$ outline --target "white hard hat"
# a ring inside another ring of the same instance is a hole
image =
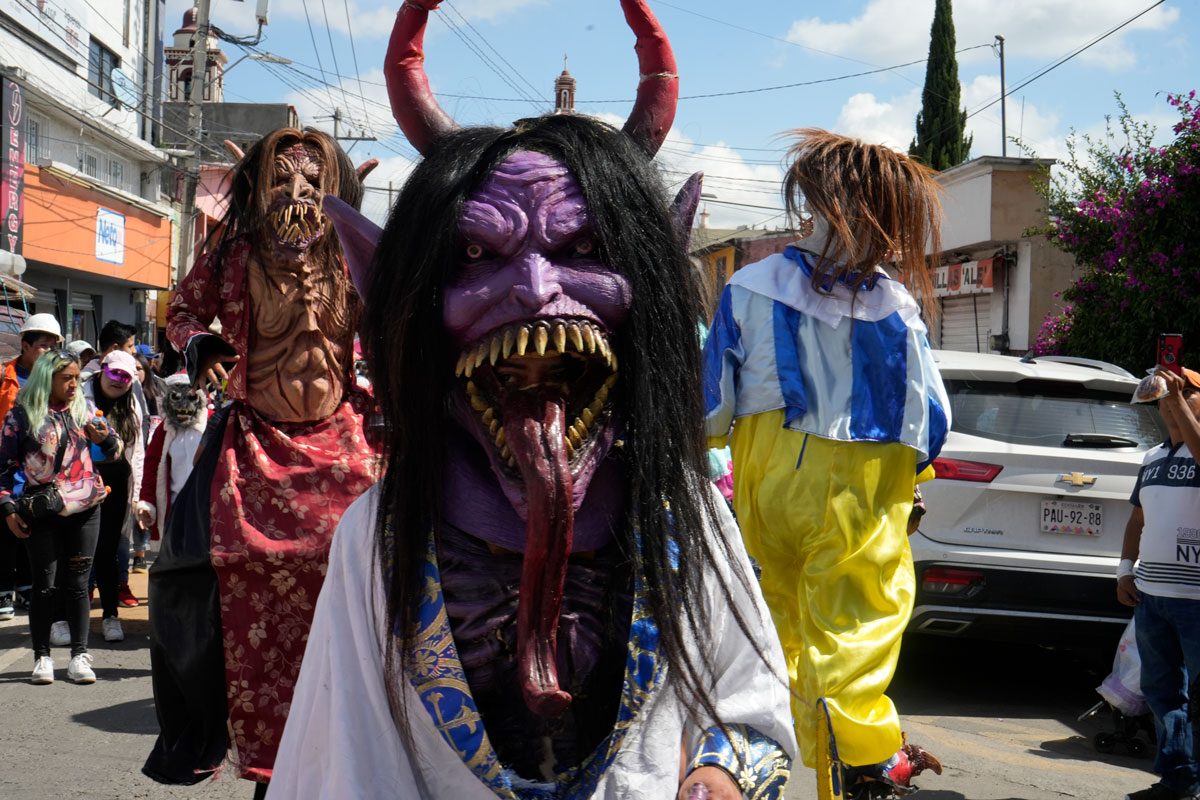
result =
[[[32,315],[26,319],[20,330],[21,335],[31,332],[49,333],[61,341],[63,337],[62,336],[60,324],[54,315],[49,313],[38,313]]]

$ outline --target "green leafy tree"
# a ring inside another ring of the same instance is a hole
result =
[[[935,170],[944,170],[968,159],[973,137],[964,137],[967,112],[960,108],[961,91],[956,58],[956,39],[952,13],[951,0],[936,0],[921,108],[916,120],[916,135],[908,152]]]
[[[1104,137],[1070,136],[1067,141],[1068,154],[1052,179],[1037,183],[1047,203],[1048,225],[1039,230],[1053,243],[1075,257],[1085,274],[1062,294],[1064,308],[1048,315],[1032,350],[1037,354],[1057,353],[1103,359],[1139,373],[1155,362],[1159,332],[1183,333],[1185,365],[1200,368],[1200,218],[1200,106],[1193,91],[1186,95],[1167,95],[1167,102],[1178,110],[1181,119],[1173,127],[1174,139],[1164,147],[1153,146],[1154,127],[1133,119],[1118,94],[1119,116],[1115,127],[1110,117]]]

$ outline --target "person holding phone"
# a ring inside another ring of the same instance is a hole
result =
[[[1200,373],[1181,367],[1177,373],[1160,362],[1158,374],[1170,392],[1156,401],[1168,429],[1169,440],[1147,453],[1130,500],[1134,508],[1127,526],[1118,571],[1118,601],[1135,608],[1134,618],[1141,665],[1141,689],[1154,716],[1158,750],[1153,770],[1161,779],[1149,788],[1126,795],[1127,800],[1183,800],[1200,796],[1200,765],[1197,761],[1189,709],[1188,676],[1200,675],[1200,492],[1200,471],[1194,454],[1200,453]]]
[[[50,630],[56,593],[63,592],[71,641],[71,657],[66,676],[75,683],[94,683],[96,678],[87,646],[89,608],[87,586],[99,529],[99,507],[108,492],[91,459],[92,444],[109,458],[120,456],[122,443],[93,412],[79,387],[80,364],[77,358],[67,350],[52,350],[39,357],[0,429],[0,512],[10,533],[25,541],[33,577],[30,625],[35,663],[31,682],[44,685],[54,681],[54,666],[50,649]],[[27,482],[20,500],[12,495],[17,472],[23,471]]]
[[[118,607],[125,596],[134,599],[127,584],[119,576],[118,553],[130,508],[140,492],[144,454],[142,410],[132,391],[136,379],[137,365],[133,356],[121,350],[114,350],[104,358],[100,371],[84,382],[83,388],[88,400],[94,403],[122,441],[122,453],[116,457],[98,460],[96,469],[111,490],[101,506],[99,534],[95,554],[96,562],[95,574],[103,611],[102,630],[106,642],[123,642],[124,636],[118,616]]]

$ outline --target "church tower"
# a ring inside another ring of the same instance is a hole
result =
[[[555,114],[575,114],[575,102],[576,82],[567,69],[567,56],[564,54],[564,69],[560,76],[555,80]]]
[[[164,48],[164,58],[167,69],[166,92],[166,102],[188,102],[193,71],[191,48],[198,33],[197,10],[193,7],[184,11],[183,25],[175,32],[173,46]],[[205,81],[202,102],[223,102],[223,86],[224,72],[228,59],[220,48],[218,39],[210,30],[206,43]]]

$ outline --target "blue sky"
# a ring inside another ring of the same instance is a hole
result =
[[[781,225],[779,183],[787,129],[817,126],[906,149],[912,134],[925,72],[923,63],[841,80],[829,80],[926,58],[934,0],[852,0],[821,4],[806,0],[649,0],[676,49],[683,96],[722,94],[681,100],[671,136],[658,159],[669,182],[681,182],[689,171],[705,170],[711,226]],[[1193,43],[1200,31],[1200,7],[1180,0],[1155,4],[1150,0],[954,0],[957,43],[959,54],[960,81],[974,139],[972,157],[1001,153],[1000,105],[981,108],[1000,94],[999,59],[991,46],[996,34],[1006,37],[1006,82],[1010,89],[1149,7],[1143,16],[1008,97],[1008,136],[1019,137],[1041,156],[1062,155],[1069,131],[1102,135],[1106,115],[1117,114],[1113,91],[1119,91],[1133,114],[1156,124],[1165,139],[1173,119],[1164,93],[1197,89],[1200,61]],[[426,39],[427,72],[442,105],[461,124],[502,124],[552,108],[552,87],[566,55],[578,85],[577,109],[619,124],[630,109],[638,78],[633,39],[616,0],[447,0],[432,15]],[[390,119],[381,69],[398,2],[385,4],[367,0],[274,0],[259,49],[293,60],[287,68],[245,59],[226,78],[226,101],[290,102],[304,123],[331,130],[332,122],[320,119],[339,106],[354,131],[365,130],[379,141],[356,143],[352,158],[379,157],[384,163],[367,181],[378,190],[402,182],[416,155]],[[253,34],[255,1],[213,0],[214,22],[231,34]],[[168,40],[191,0],[168,0]],[[372,191],[366,209],[380,219],[386,208],[386,191]],[[225,44],[231,62],[243,54],[237,46]],[[783,89],[768,88],[818,80],[828,82]],[[1023,154],[1010,141],[1008,156]]]

